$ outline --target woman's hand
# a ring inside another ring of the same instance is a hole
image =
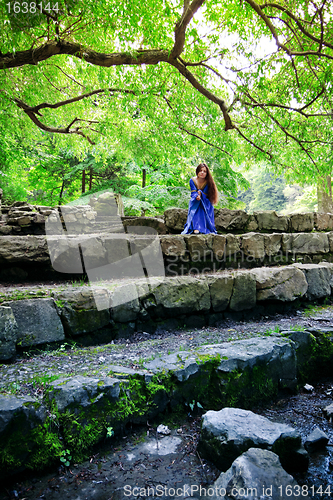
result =
[[[196,198],[196,200],[200,200],[201,198],[201,192],[199,189],[198,194]]]

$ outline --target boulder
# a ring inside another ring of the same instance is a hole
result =
[[[258,229],[261,231],[265,231],[269,232],[273,230],[274,231],[287,232],[288,228],[289,221],[287,216],[281,216],[276,213],[276,211],[264,211],[260,212],[254,212],[254,216],[255,216],[258,223]]]
[[[163,255],[170,261],[177,261],[179,258],[183,261],[188,261],[190,256],[186,255],[187,253],[187,249],[185,241],[184,236],[180,235],[164,235],[166,236],[161,236],[160,241]]]
[[[299,297],[304,296],[308,289],[308,284],[303,272],[293,266],[283,266],[285,267],[269,268],[264,267],[252,269],[251,272],[256,281],[256,297],[257,301],[267,300],[292,301]]]
[[[24,347],[55,342],[64,340],[65,336],[63,327],[55,306],[54,300],[50,298],[41,298],[37,299],[30,299],[11,301],[5,303],[12,309],[17,325],[17,345]]]
[[[213,242],[213,234],[205,235],[201,234],[197,235],[191,234],[193,235],[185,235],[184,238],[186,244],[190,255],[190,260],[193,262],[199,262],[213,261],[214,257],[212,248]]]
[[[230,309],[234,311],[239,311],[255,307],[256,303],[256,281],[255,277],[251,272],[241,271],[234,271],[232,274],[234,278],[234,284],[231,298],[230,299]]]
[[[248,223],[250,217],[245,211],[239,210],[230,210],[226,208],[220,209],[215,209],[214,213],[215,215],[215,224],[217,231],[223,232],[228,231],[238,231],[240,232],[245,229]]]
[[[326,297],[331,295],[331,287],[330,283],[331,279],[331,269],[325,265],[311,264],[302,264],[298,263],[293,265],[301,270],[304,274],[306,278],[308,284],[308,288],[306,293],[306,297],[310,300],[315,300],[319,298]]]
[[[11,359],[15,355],[16,351],[16,343],[18,330],[16,321],[12,310],[10,307],[0,306],[0,361],[5,361]]]
[[[298,254],[308,254],[325,253],[329,252],[329,246],[328,235],[323,233],[312,233],[310,234],[302,233],[294,234],[282,234],[282,249],[285,254],[289,253]]]
[[[225,252],[226,258],[231,259],[235,259],[239,253],[240,251],[240,247],[241,241],[240,236],[231,234],[226,235],[226,247]]]
[[[320,429],[317,426],[310,434],[306,439],[304,443],[304,446],[309,453],[312,453],[321,449],[325,448],[329,440],[328,436]]]
[[[251,448],[237,458],[226,472],[222,473],[212,486],[206,490],[211,491],[209,498],[213,500],[240,500],[245,499],[260,500],[280,500],[284,498],[298,499],[301,489],[295,479],[282,468],[278,455],[270,451],[257,448]]]
[[[242,235],[241,240],[242,249],[247,261],[250,259],[264,259],[265,255],[264,241],[264,237],[262,234],[253,232]]]
[[[213,310],[216,312],[224,311],[228,307],[232,293],[234,284],[234,276],[230,273],[225,272],[218,275],[206,275],[206,279],[208,283],[211,297],[211,302]]]
[[[296,213],[290,215],[290,230],[293,232],[308,232],[313,230],[314,228],[314,214],[312,213]]]
[[[176,208],[172,208],[164,211],[164,218],[165,224],[168,230],[172,233],[178,233],[183,231],[187,218],[188,210],[184,209]]]
[[[226,471],[237,457],[252,447],[266,449],[279,455],[282,465],[288,464],[290,468],[297,455],[297,452],[301,446],[301,436],[297,430],[285,424],[275,423],[262,416],[256,414],[250,411],[237,408],[224,408],[219,411],[209,411],[202,416],[202,429],[198,449],[201,456],[210,460],[222,471]]]

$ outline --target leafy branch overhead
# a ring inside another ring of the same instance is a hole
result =
[[[293,168],[287,153],[280,153],[282,144],[288,144],[293,152],[301,155],[304,170],[313,168],[323,176],[331,172],[325,166],[332,152],[331,126],[333,105],[332,84],[333,34],[333,7],[331,1],[282,0],[260,4],[252,0],[185,0],[181,3],[160,0],[103,2],[65,0],[57,3],[58,9],[26,14],[2,11],[0,64],[3,91],[0,97],[9,106],[16,105],[38,127],[46,132],[84,136],[93,145],[97,134],[110,134],[110,128],[121,128],[120,119],[125,109],[130,119],[146,116],[155,122],[157,133],[163,133],[162,112],[167,117],[166,122],[183,133],[229,154],[223,132],[232,130],[259,155]],[[276,158],[277,149],[281,157]]]

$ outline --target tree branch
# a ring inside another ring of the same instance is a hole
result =
[[[197,10],[201,7],[205,0],[193,0],[191,4],[189,0],[184,0],[184,7],[182,16],[176,24],[175,31],[175,42],[172,50],[170,55],[170,59],[175,59],[180,56],[183,50],[185,42],[185,35],[187,27]]]

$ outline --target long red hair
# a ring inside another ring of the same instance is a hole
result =
[[[196,170],[196,174],[198,177],[198,173],[204,168],[206,168],[207,173],[205,181],[206,179],[208,186],[208,195],[207,193],[208,198],[213,205],[217,204],[218,203],[219,195],[217,188],[212,176],[208,167],[206,163],[201,163],[197,166]]]

